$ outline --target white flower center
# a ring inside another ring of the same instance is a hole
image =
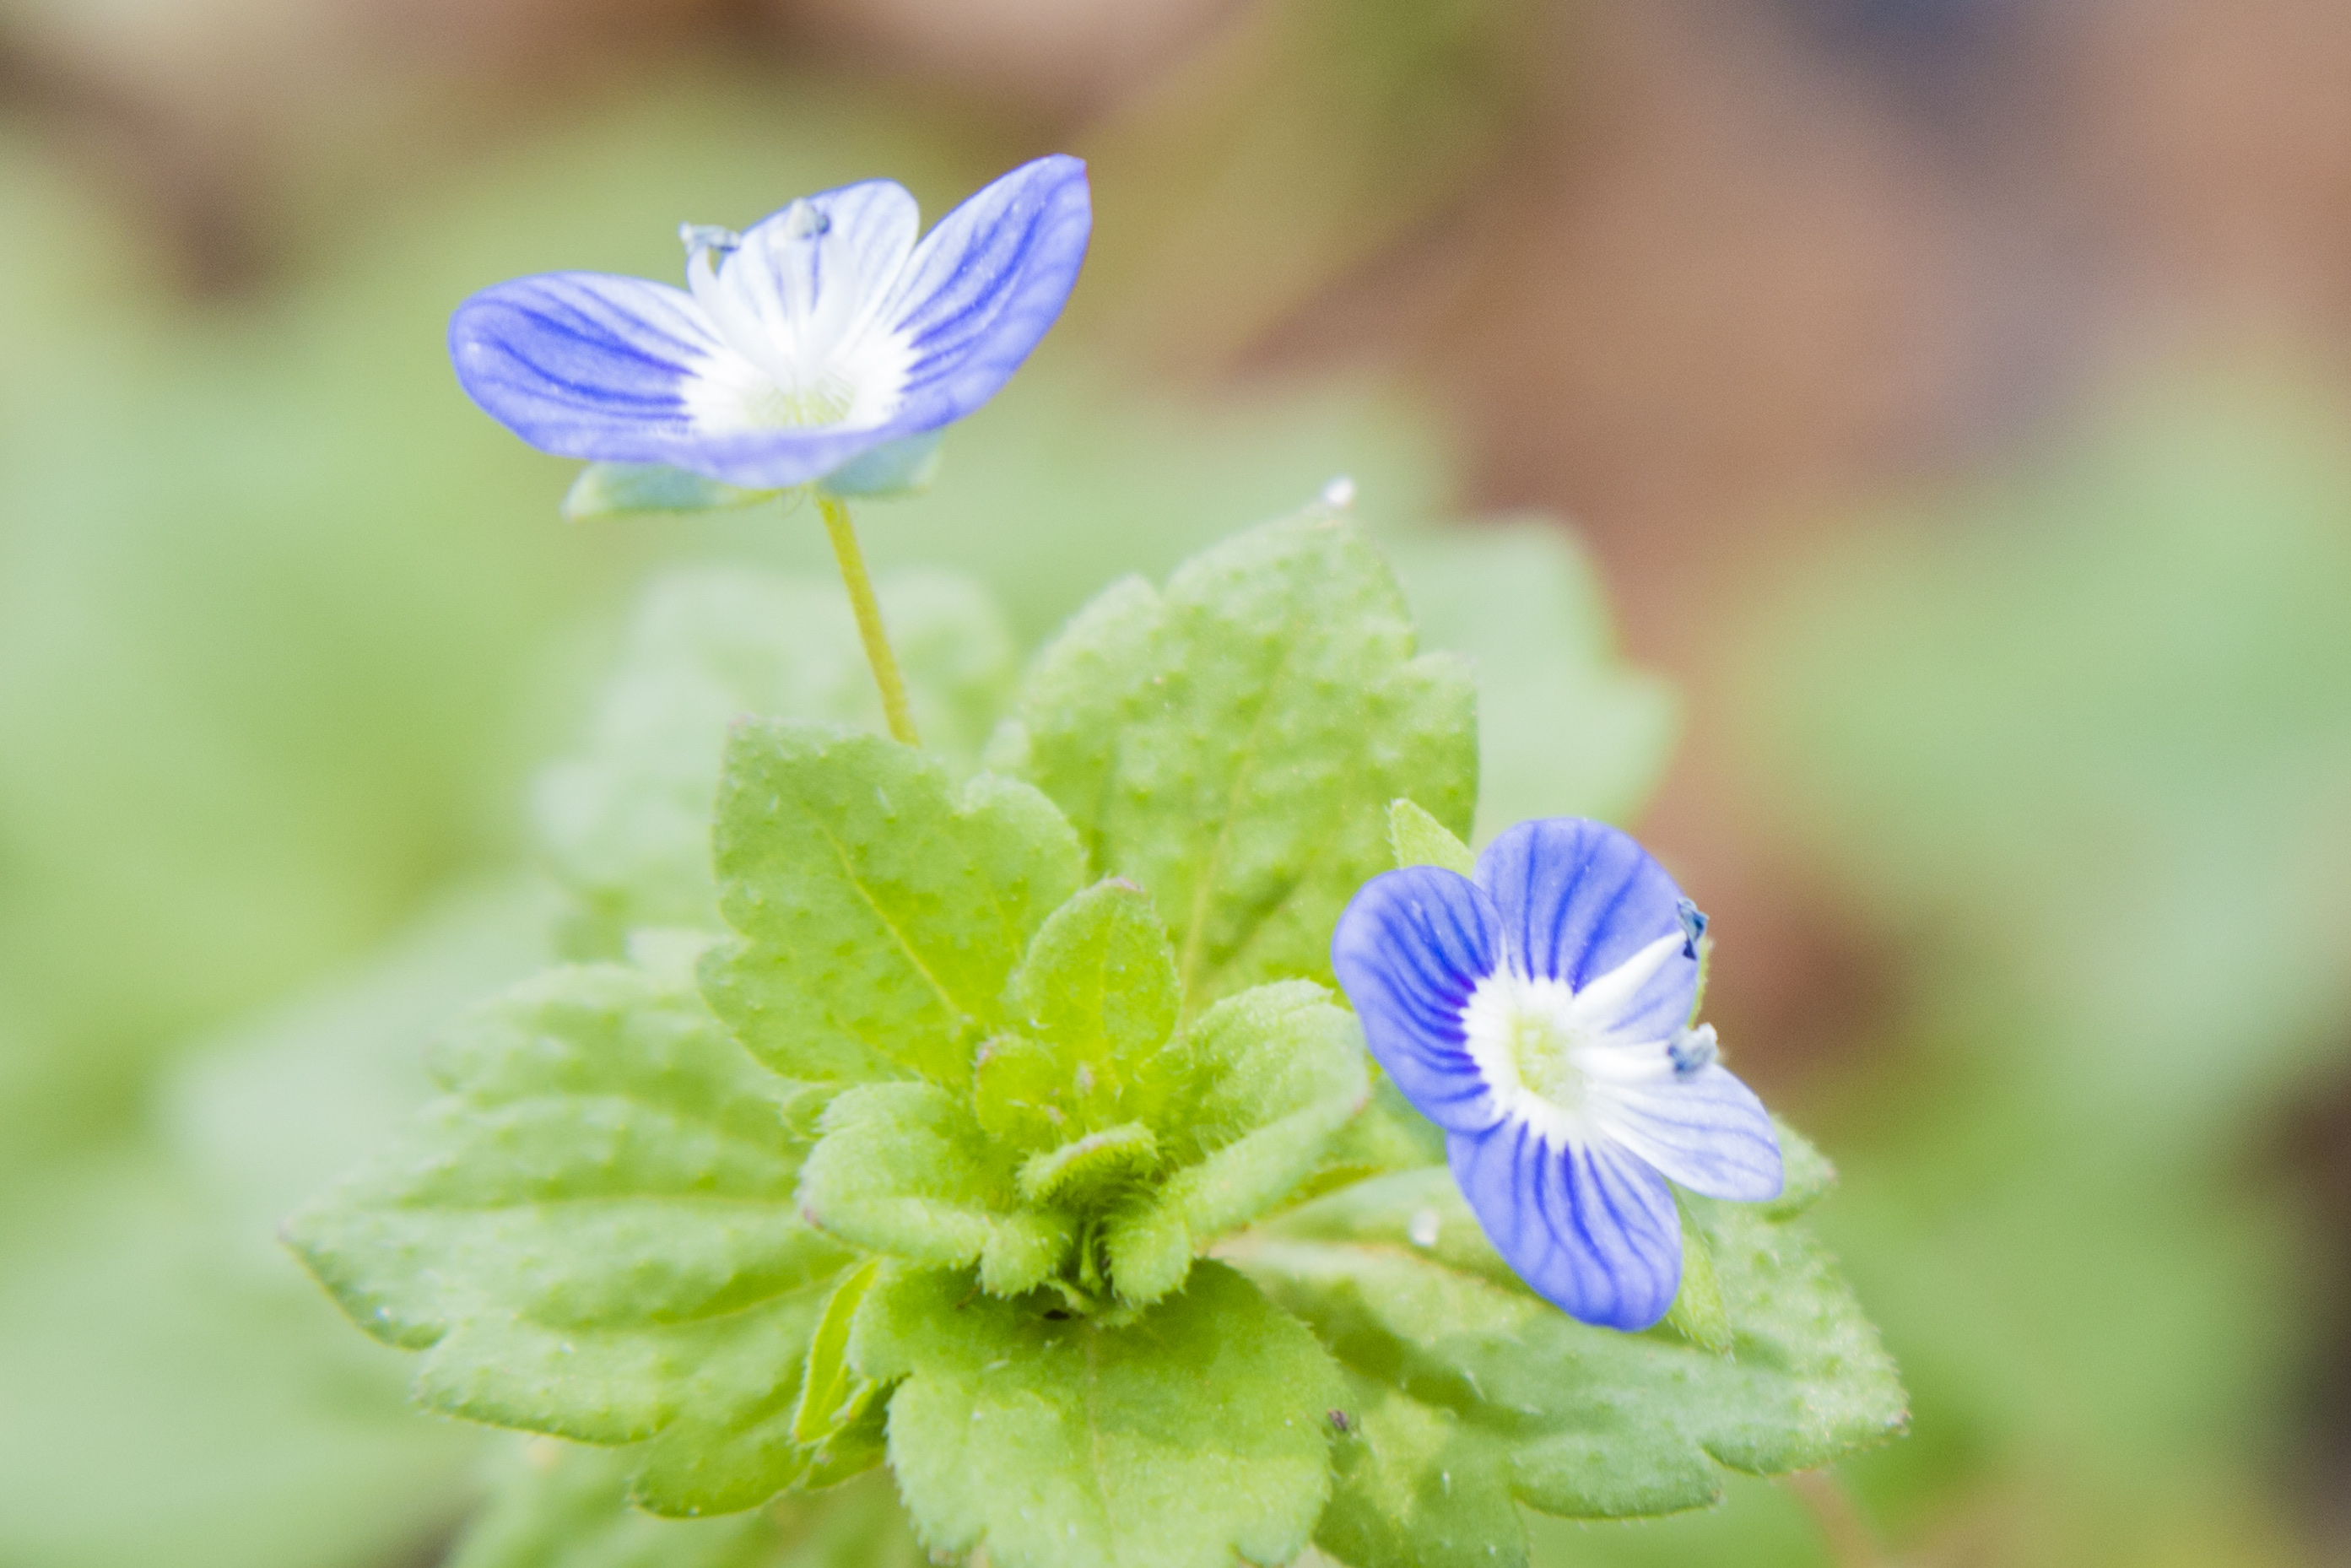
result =
[[[1675,1073],[1685,1059],[1696,1069],[1711,1061],[1712,1031],[1676,1030],[1671,1042],[1627,1035],[1619,1023],[1657,970],[1683,949],[1684,937],[1677,932],[1643,946],[1609,972],[1591,978],[1580,992],[1562,979],[1529,976],[1508,960],[1479,982],[1461,1011],[1466,1048],[1503,1117],[1523,1120],[1552,1144],[1589,1142],[1604,1121],[1615,1084]]]
[[[1563,980],[1527,977],[1506,966],[1485,978],[1472,994],[1462,1013],[1468,1051],[1504,1114],[1528,1121],[1552,1142],[1585,1136],[1590,1126],[1584,1113],[1589,1082],[1577,1059],[1599,1042],[1590,1026],[1578,1017],[1574,992]]]
[[[904,257],[888,257],[886,270],[859,267],[860,253],[835,235],[825,215],[803,202],[747,237],[706,225],[684,225],[690,289],[723,348],[706,357],[683,395],[699,427],[717,434],[821,425],[860,428],[883,423],[897,408],[912,360],[911,347],[879,315]]]

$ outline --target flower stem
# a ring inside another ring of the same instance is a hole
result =
[[[879,688],[891,736],[907,746],[920,746],[902,676],[886,635],[872,587],[845,504],[833,497],[819,495],[818,503],[850,597],[863,645]]]

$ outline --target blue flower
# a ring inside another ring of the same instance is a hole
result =
[[[739,486],[771,490],[817,480],[873,447],[934,432],[976,410],[1000,388],[1061,314],[1091,235],[1091,206],[1083,163],[1054,155],[1023,165],[974,194],[917,243],[918,212],[912,195],[891,181],[869,181],[800,199],[742,234],[686,225],[688,291],[638,278],[588,273],[554,273],[505,282],[474,296],[455,313],[449,344],[460,382],[478,405],[535,446],[566,456],[677,467]]]
[[[1639,843],[1607,825],[1577,818],[1520,822],[1478,857],[1473,878],[1426,865],[1385,873],[1365,884],[1341,916],[1332,942],[1335,974],[1359,1016],[1371,1051],[1405,1095],[1446,1132],[1449,1163],[1458,1186],[1505,1261],[1535,1291],[1581,1321],[1627,1330],[1644,1329],[1666,1315],[1680,1285],[1680,1221],[1670,1182],[1715,1197],[1761,1202],[1781,1193],[1783,1169],[1775,1132],[1757,1096],[1717,1061],[1712,1026],[1692,1028],[1704,918]]]

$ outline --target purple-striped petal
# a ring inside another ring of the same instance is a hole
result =
[[[1493,899],[1514,961],[1533,977],[1561,979],[1578,991],[1619,967],[1653,943],[1682,932],[1681,892],[1659,864],[1631,837],[1605,824],[1583,819],[1560,818],[1520,822],[1498,837],[1478,859],[1474,880]],[[1696,999],[1698,967],[1695,955],[1677,949],[1615,1006],[1604,1024],[1613,1036],[1658,1040],[1687,1021]]]
[[[1631,1155],[1604,1139],[1549,1143],[1523,1120],[1510,1117],[1480,1133],[1453,1133],[1447,1139],[1447,1157],[1456,1180],[1488,1237],[1512,1270],[1532,1290],[1582,1322],[1628,1331],[1643,1330],[1665,1317],[1679,1287],[1682,1258],[1678,1213],[1666,1179]]]
[[[1090,195],[1083,162],[1062,154],[1032,161],[992,183],[951,212],[914,249],[883,314],[911,349],[906,406],[929,429],[968,414],[995,394],[1062,311],[1085,255],[1092,229]]]
[[[1751,1090],[1722,1066],[1711,1063],[1684,1076],[1667,1063],[1663,1071],[1624,1080],[1594,1076],[1588,1101],[1589,1113],[1598,1129],[1681,1186],[1714,1197],[1750,1203],[1779,1197],[1783,1186],[1782,1157],[1769,1113]]]
[[[728,356],[691,297],[682,290],[641,279],[587,273],[561,273],[517,279],[477,293],[458,308],[450,326],[450,350],[460,382],[477,404],[536,447],[567,456],[627,462],[670,462],[696,438],[685,392],[709,365]]]
[[[1440,868],[1416,867],[1381,874],[1361,889],[1340,916],[1332,941],[1332,966],[1340,985],[1357,1012],[1372,1053],[1417,1110],[1448,1131],[1468,1132],[1489,1125],[1497,1114],[1487,1085],[1465,1048],[1463,1008],[1481,980],[1501,963],[1499,920],[1489,899],[1467,879]]]

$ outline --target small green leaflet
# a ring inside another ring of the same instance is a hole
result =
[[[1347,1370],[1349,1432],[1335,1448],[1335,1495],[1316,1532],[1322,1549],[1355,1568],[1432,1568],[1526,1562],[1526,1537],[1514,1503],[1568,1517],[1622,1517],[1672,1512],[1715,1502],[1726,1470],[1771,1475],[1823,1466],[1899,1433],[1907,1416],[1896,1370],[1830,1260],[1792,1218],[1827,1185],[1826,1163],[1784,1127],[1790,1166],[1789,1194],[1771,1206],[1743,1206],[1685,1197],[1708,1245],[1733,1344],[1720,1355],[1666,1328],[1634,1336],[1577,1323],[1524,1290],[1489,1247],[1444,1168],[1403,1172],[1349,1186],[1268,1223],[1227,1250],[1233,1262],[1316,1331]]]
[[[858,1318],[850,1352],[860,1373],[879,1382],[903,1378],[889,1407],[890,1461],[924,1543],[934,1552],[962,1555],[984,1545],[995,1568],[1228,1568],[1236,1557],[1255,1564],[1289,1563],[1304,1547],[1330,1489],[1327,1416],[1342,1388],[1337,1370],[1314,1337],[1228,1268],[1204,1263],[1182,1294],[1119,1326],[1051,1312],[1052,1296],[1008,1301],[976,1295],[956,1275],[911,1271],[884,1278]]]
[[[577,956],[616,956],[629,930],[654,925],[719,929],[710,851],[712,809],[729,727],[744,716],[837,722],[876,730],[883,725],[877,692],[838,581],[701,567],[669,572],[648,588],[633,617],[618,669],[601,696],[582,753],[541,774],[533,804],[546,856],[578,902],[566,938]],[[961,774],[970,771],[982,741],[1008,702],[1018,673],[1018,652],[996,606],[975,584],[944,573],[896,573],[876,588],[906,678],[916,721],[933,750]]]
[[[288,1240],[356,1322],[384,1342],[425,1352],[415,1389],[422,1403],[452,1415],[608,1445],[630,1445],[635,1499],[653,1511],[684,1514],[751,1507],[794,1480],[810,1458],[790,1432],[809,1342],[850,1253],[801,1221],[792,1198],[813,1108],[810,1092],[767,1074],[725,1035],[692,992],[630,967],[604,966],[551,970],[477,1009],[439,1043],[434,1070],[446,1094],[422,1110],[404,1138],[288,1224]]]
[[[1476,698],[1466,664],[1449,655],[1418,654],[1403,600],[1388,568],[1344,516],[1322,508],[1241,534],[1179,567],[1163,593],[1133,578],[1113,585],[1080,613],[1032,668],[1014,714],[989,749],[994,764],[1029,779],[1060,804],[1080,832],[1097,873],[1128,877],[1150,892],[1174,936],[1186,1006],[1193,1011],[1256,983],[1295,977],[1328,980],[1328,939],[1341,908],[1366,879],[1391,865],[1385,808],[1399,795],[1416,800],[1456,833],[1468,831],[1477,788]]]
[[[1400,799],[1390,803],[1388,818],[1390,843],[1395,867],[1433,866],[1467,877],[1474,874],[1475,858],[1467,844],[1410,800]]]
[[[849,1083],[915,1075],[967,1093],[977,1045],[1004,1026],[1004,988],[1044,918],[1079,887],[1081,856],[1075,836],[1049,800],[1029,786],[982,773],[958,789],[938,760],[878,737],[821,726],[758,722],[739,727],[726,750],[714,841],[723,915],[739,938],[714,952],[703,966],[704,995],[747,1047],[778,1072],[800,1081]]]
[[[644,1513],[628,1501],[630,1455],[539,1439],[522,1445],[494,1478],[490,1496],[447,1558],[447,1568],[918,1568],[924,1558],[886,1482],[878,1477],[832,1491],[783,1500],[769,1509],[711,1520],[664,1519]]]

